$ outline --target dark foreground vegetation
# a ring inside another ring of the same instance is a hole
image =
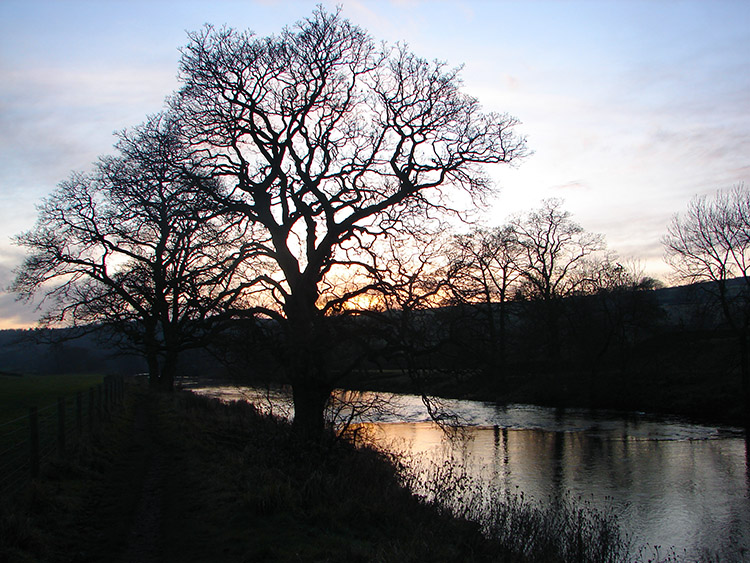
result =
[[[395,473],[393,463],[371,450],[356,450],[341,442],[332,442],[320,450],[305,447],[292,437],[288,423],[260,416],[247,404],[225,405],[183,392],[170,397],[142,391],[132,391],[122,412],[114,418],[108,431],[80,447],[72,457],[48,466],[39,480],[2,507],[0,561],[100,562],[105,561],[453,561],[517,560],[500,552],[498,546],[483,538],[477,525],[458,520],[411,495]]]
[[[315,447],[299,440],[288,422],[261,415],[248,403],[227,404],[186,392],[161,394],[132,383],[122,408],[112,412],[110,422],[70,451],[67,457],[48,464],[39,478],[0,503],[0,563],[134,561],[145,562],[364,561],[449,561],[572,562],[679,561],[674,553],[661,554],[634,550],[611,513],[604,513],[567,496],[551,507],[507,491],[489,492],[466,475],[458,464],[424,467],[419,460],[402,459],[332,438]]]

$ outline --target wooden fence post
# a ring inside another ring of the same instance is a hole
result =
[[[39,441],[38,416],[37,407],[30,407],[29,412],[29,424],[30,438],[29,442],[30,446],[29,457],[29,464],[30,474],[32,478],[37,477],[39,472]]]
[[[64,398],[60,397],[57,404],[58,408],[58,434],[57,438],[58,452],[59,456],[62,457],[64,453],[65,449],[65,402]]]
[[[95,401],[94,392],[94,388],[93,386],[89,388],[88,409],[88,426],[89,434],[93,433]]]
[[[102,380],[103,398],[103,404],[105,412],[109,412],[109,392],[108,379],[106,375]]]
[[[76,394],[76,426],[77,432],[80,437],[83,431],[83,421],[82,416],[83,418],[82,407],[82,394],[80,390]]]

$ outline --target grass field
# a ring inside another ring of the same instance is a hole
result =
[[[29,407],[34,406],[42,408],[55,403],[58,397],[69,397],[79,391],[83,391],[102,382],[104,375],[86,374],[66,374],[64,375],[34,375],[14,376],[0,375],[0,424],[28,414]]]

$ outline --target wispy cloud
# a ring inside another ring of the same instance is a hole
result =
[[[727,1],[634,2],[516,1],[323,0],[327,10],[343,4],[343,16],[366,29],[376,40],[405,41],[418,55],[464,66],[465,91],[477,97],[486,109],[517,116],[535,154],[518,168],[498,167],[490,172],[503,190],[486,221],[498,223],[508,214],[531,209],[544,197],[562,196],[577,221],[589,230],[606,233],[609,244],[622,255],[640,255],[653,269],[664,270],[659,240],[671,215],[683,209],[692,196],[750,179],[750,27],[750,3]],[[186,42],[185,30],[198,30],[204,22],[254,28],[262,37],[309,15],[320,0],[181,2],[41,2],[30,0],[0,0],[0,219],[0,255],[6,252],[7,235],[32,227],[35,204],[74,169],[87,169],[98,155],[111,151],[113,131],[137,124],[162,107],[163,100],[176,86],[178,47]],[[0,314],[29,318],[10,297],[2,295]],[[18,263],[15,253],[1,264]]]
[[[37,324],[40,314],[36,304],[17,300],[17,294],[8,292],[8,288],[14,277],[13,267],[22,260],[14,258],[22,254],[17,249],[9,248],[5,245],[0,244],[0,329],[13,328],[27,328]]]

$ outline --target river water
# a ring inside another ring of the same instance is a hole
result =
[[[366,393],[348,395],[361,412],[352,421],[361,424],[379,445],[415,458],[440,463],[444,458],[460,464],[469,474],[492,485],[497,490],[514,491],[544,504],[566,496],[614,514],[633,545],[647,553],[674,553],[682,559],[693,559],[710,554],[720,554],[723,560],[750,560],[750,454],[742,429],[701,425],[675,417],[655,417],[640,413],[623,413],[568,409],[563,410],[527,405],[501,405],[480,401],[442,400],[438,412],[452,414],[451,422],[462,428],[459,438],[452,437],[431,421],[420,397],[408,395],[380,395]],[[232,399],[247,399],[264,409],[286,417],[292,412],[288,396],[283,393],[225,386],[199,389],[201,393]],[[350,411],[345,410],[337,414],[348,417]]]

